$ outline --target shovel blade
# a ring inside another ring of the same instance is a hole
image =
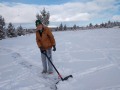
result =
[[[64,81],[69,79],[67,78],[74,78],[72,77],[74,76],[71,75],[67,76],[61,80]],[[57,83],[56,81],[56,84],[60,83],[58,82],[61,81],[60,79]]]
[[[67,80],[69,79],[67,78],[73,78],[73,76],[72,75],[68,75],[70,76],[66,76],[65,79],[64,77],[62,81]]]

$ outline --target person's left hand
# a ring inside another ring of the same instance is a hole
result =
[[[56,47],[57,46],[53,45],[53,51],[56,51]]]

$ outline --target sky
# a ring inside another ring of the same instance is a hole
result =
[[[50,13],[50,26],[59,26],[60,23],[67,24],[65,25],[71,26],[75,24],[79,26],[82,26],[90,24],[88,23],[98,24],[109,21],[109,20],[114,21],[120,21],[120,0],[0,0],[0,16],[1,14],[3,18],[4,17],[6,23],[10,23],[8,22],[14,23],[18,23],[24,25],[24,24],[28,24],[28,25],[32,24],[32,26],[35,26],[34,23],[36,19],[36,14],[40,13],[45,7],[46,11]]]

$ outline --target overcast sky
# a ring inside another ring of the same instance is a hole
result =
[[[36,14],[41,12],[39,11],[44,9],[45,7],[46,11],[49,11],[51,16],[50,17],[50,21],[53,26],[58,23],[67,23],[73,25],[71,24],[84,25],[90,23],[90,22],[94,24],[96,23],[107,22],[108,20],[119,21],[120,21],[120,0],[0,0],[0,15],[2,15],[7,23],[11,22],[14,23],[34,23],[36,19]]]

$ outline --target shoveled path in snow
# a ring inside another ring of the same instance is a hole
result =
[[[52,79],[53,78],[51,77],[56,77],[57,79],[56,75],[52,76],[53,75],[49,76],[44,76],[39,72],[41,71],[41,67],[35,66],[34,66],[28,62],[23,58],[22,57],[19,53],[15,52],[14,51],[7,48],[0,47],[0,57],[2,58],[0,65],[0,90],[41,90],[39,89],[44,90],[49,90],[50,88],[54,90],[55,90],[56,87],[55,86],[54,82],[52,84],[52,81],[56,81],[54,79],[54,78]],[[52,78],[50,79],[48,78]]]

